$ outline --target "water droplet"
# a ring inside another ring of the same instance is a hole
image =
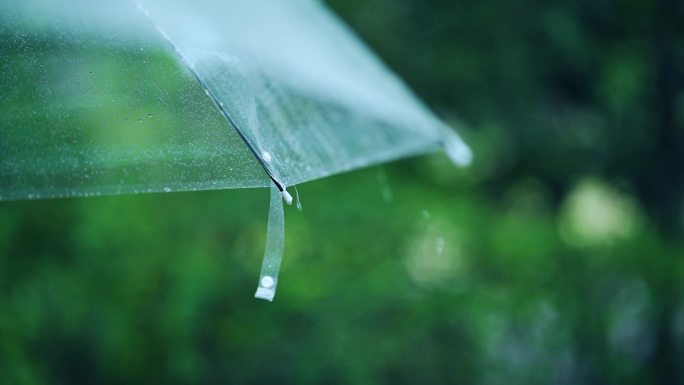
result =
[[[443,254],[445,245],[445,241],[443,237],[438,237],[435,244],[435,250],[437,254],[437,255],[441,256]]]
[[[142,119],[140,118],[138,118],[137,121],[138,123],[142,123]]]
[[[380,169],[377,173],[377,179],[380,185],[381,195],[383,200],[387,203],[393,203],[393,192],[389,183],[387,176],[384,171],[384,169]]]
[[[171,188],[167,187],[165,187],[164,186],[163,191],[169,193],[167,192],[171,192]]]
[[[262,153],[262,158],[266,163],[270,163],[272,159],[271,155],[268,152],[264,151]]]
[[[294,186],[295,191],[296,195],[296,207],[300,212],[304,210],[303,209],[300,198],[298,192],[298,190],[296,186]]]
[[[152,117],[152,113],[148,113],[147,115],[149,119],[150,118]]]

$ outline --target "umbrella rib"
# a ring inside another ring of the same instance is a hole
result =
[[[251,143],[247,138],[231,116],[220,103],[215,95],[193,68],[184,63],[189,69],[198,82],[224,117],[235,130],[239,136],[249,149],[281,193],[285,193],[285,186],[277,180],[268,166]]]
[[[140,3],[136,1],[137,8],[152,24],[162,37],[168,43],[179,58],[182,63],[190,72],[203,89],[208,96],[224,117],[238,134],[241,139],[254,156],[258,162],[281,193],[287,203],[291,205],[292,199],[291,195],[287,192],[286,188],[273,174],[269,167],[265,162],[251,143],[245,136],[240,128],[218,100],[216,96],[199,75],[192,65],[188,61],[175,43],[162,27],[160,27],[150,16],[148,11]]]

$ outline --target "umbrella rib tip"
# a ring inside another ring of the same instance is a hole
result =
[[[281,192],[283,199],[288,205],[291,205],[293,201],[293,198],[285,188],[283,188],[283,190]]]

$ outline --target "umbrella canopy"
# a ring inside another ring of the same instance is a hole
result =
[[[471,153],[459,137],[440,122],[362,43],[319,2],[312,0],[271,1],[147,0],[138,1],[30,0],[0,3],[0,200],[31,199],[112,194],[273,186],[275,198],[280,194],[290,203],[289,186],[349,170],[443,148],[458,163],[469,163]],[[272,197],[269,235],[267,257],[282,252],[282,202]],[[277,279],[277,264],[266,258],[260,283],[272,293],[260,296],[272,299]]]

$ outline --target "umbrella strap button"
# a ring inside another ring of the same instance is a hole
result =
[[[260,285],[264,288],[269,289],[273,287],[275,282],[273,277],[267,275],[260,279]]]

